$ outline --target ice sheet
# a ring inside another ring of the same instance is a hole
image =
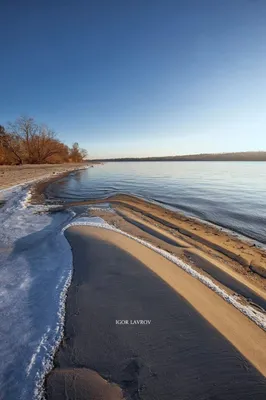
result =
[[[0,303],[1,314],[0,331],[0,397],[4,399],[38,399],[42,397],[41,390],[43,375],[51,367],[51,361],[54,350],[61,338],[63,323],[65,293],[70,282],[72,269],[72,255],[70,247],[67,241],[61,233],[62,227],[71,220],[73,214],[66,212],[50,214],[41,213],[43,206],[29,206],[27,202],[30,198],[30,190],[20,186],[1,192],[1,196],[7,201],[0,211]]]

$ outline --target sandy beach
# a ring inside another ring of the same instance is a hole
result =
[[[3,189],[20,184],[26,183],[38,179],[48,179],[50,180],[53,175],[56,175],[58,180],[58,174],[64,174],[86,166],[86,163],[67,163],[63,164],[26,164],[18,166],[0,165],[0,189]]]
[[[168,210],[156,204],[151,203],[134,196],[124,195],[117,195],[107,199],[88,202],[85,204],[95,203],[108,202],[124,216],[133,218],[136,223],[141,218],[141,222],[156,228],[159,232],[160,225],[171,233],[175,233],[177,243],[180,238],[180,248],[186,243],[186,247],[194,247],[190,245],[196,244],[199,249],[207,248],[209,252],[218,252],[221,257],[226,257],[242,266],[248,272],[253,272],[264,278],[266,277],[266,256],[265,251],[261,251],[256,245],[248,243],[236,237],[230,236],[225,230],[191,217],[189,217],[175,211]],[[130,211],[130,215],[126,214]]]
[[[89,215],[101,217],[107,222],[132,235],[148,241],[154,245],[176,256],[190,265],[201,273],[213,279],[220,286],[226,289],[228,293],[237,295],[244,304],[250,304],[256,308],[266,310],[266,283],[265,279],[266,263],[266,252],[264,248],[249,241],[227,232],[221,228],[164,208],[133,196],[123,195],[119,195],[103,200],[95,200],[77,204],[99,204],[108,202],[113,209],[113,213],[100,208],[89,210]],[[67,207],[78,203],[71,203],[63,207]]]
[[[47,399],[77,398],[82,399],[117,399],[121,397],[135,399],[193,399],[197,398],[242,399],[264,399],[266,394],[266,333],[201,283],[158,254],[129,238],[102,228],[83,227],[72,227],[65,232],[72,249],[74,258],[74,272],[66,303],[65,335],[55,359],[55,369],[46,377]],[[93,389],[102,394],[102,385],[105,389],[103,397],[94,395]]]

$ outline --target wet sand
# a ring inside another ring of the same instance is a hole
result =
[[[110,224],[129,234],[144,240],[176,256],[203,275],[209,278],[230,295],[237,296],[239,302],[252,307],[256,310],[266,313],[266,278],[251,270],[250,266],[244,265],[230,256],[230,252],[236,252],[244,258],[246,254],[258,260],[257,266],[262,270],[265,266],[266,253],[265,249],[258,247],[251,242],[242,240],[238,237],[229,234],[218,227],[208,225],[201,221],[189,218],[179,213],[167,210],[159,206],[133,196],[123,195],[117,195],[107,199],[111,208],[101,208],[101,204],[105,200],[96,200],[79,203],[70,203],[75,206],[75,211],[84,215],[96,216],[100,217]],[[208,239],[208,246],[188,233],[184,234],[184,226],[187,232],[195,228],[202,237]],[[222,250],[218,251],[216,245],[212,243],[213,237]],[[86,210],[85,204],[89,206]],[[160,224],[156,219],[160,219]]]
[[[120,399],[121,393],[117,385],[123,390],[124,397],[130,399],[213,399],[266,399],[266,333],[201,283],[158,254],[125,236],[99,228],[83,227],[72,227],[65,232],[72,248],[74,260],[73,280],[68,293],[66,308],[65,336],[55,359],[55,367],[46,380],[47,399],[95,399],[91,387],[99,394],[103,386],[106,390],[100,399]],[[140,325],[131,322],[136,320],[151,321]],[[123,324],[116,321],[129,321]]]
[[[104,203],[108,202],[121,215],[125,218],[129,218],[134,219],[135,223],[140,222],[148,227],[155,228],[157,232],[163,231],[172,237],[174,236],[175,242],[181,247],[189,247],[192,252],[196,250],[203,258],[207,255],[218,261],[215,266],[221,266],[220,260],[223,264],[223,269],[227,269],[230,273],[238,275],[239,279],[244,280],[256,291],[255,287],[262,290],[266,299],[266,254],[265,247],[263,248],[251,241],[243,240],[238,236],[231,234],[219,227],[185,215],[176,211],[169,210],[157,204],[152,203],[131,195],[124,195],[120,194],[104,199],[89,200],[84,202],[75,202],[67,203],[64,207],[79,205],[87,205]]]
[[[112,225],[134,236],[144,240],[176,256],[186,262],[203,275],[209,277],[219,286],[231,294],[237,295],[240,302],[250,305],[255,308],[266,312],[266,302],[265,279],[254,274],[244,275],[241,267],[231,260],[227,260],[221,257],[220,254],[211,253],[205,248],[196,242],[192,243],[187,242],[185,238],[181,240],[175,233],[170,231],[162,224],[153,224],[145,219],[142,214],[138,215],[132,212],[126,211],[119,206],[115,206],[115,213],[111,213],[108,210],[100,209],[89,211],[90,215],[100,217]]]

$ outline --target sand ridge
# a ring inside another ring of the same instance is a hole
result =
[[[73,226],[64,232],[72,248],[74,267],[73,279],[68,294],[66,308],[65,336],[55,359],[55,368],[47,379],[47,400],[58,399],[52,395],[66,389],[57,375],[61,371],[70,370],[73,377],[77,368],[94,370],[105,380],[116,383],[123,391],[125,397],[134,399],[161,400],[175,399],[214,398],[218,395],[220,399],[232,400],[236,398],[249,399],[252,392],[253,399],[264,399],[266,394],[266,356],[264,350],[266,343],[266,334],[237,310],[191,276],[157,253],[120,233],[97,227],[81,226]],[[116,320],[150,320],[151,324],[116,324]],[[79,400],[87,399],[82,389],[81,383]]]
[[[266,276],[266,252],[235,237],[233,237],[211,225],[207,225],[194,218],[187,217],[179,213],[166,210],[155,204],[149,203],[139,198],[123,195],[115,197],[108,200],[112,203],[118,204],[141,213],[154,221],[162,223],[173,229],[177,229],[180,234],[187,238],[195,240],[198,244],[200,243],[207,246],[232,259],[244,267],[249,269],[265,278]]]
[[[132,240],[118,233],[97,228],[81,227],[72,227],[71,231],[79,232],[81,234],[104,240],[121,248],[137,258],[162,279],[178,293],[184,297],[198,312],[220,332],[266,377],[266,334],[258,327],[232,306],[227,303],[201,283],[180,269],[160,255]]]
[[[259,287],[247,278],[247,276],[237,272],[226,263],[210,254],[203,249],[200,245],[194,245],[183,240],[177,237],[165,230],[157,226],[152,225],[151,223],[142,219],[137,215],[130,212],[126,209],[121,208],[117,207],[116,209],[118,214],[122,216],[125,219],[133,224],[140,224],[147,228],[151,229],[166,237],[176,243],[176,245],[183,249],[183,254],[190,260],[194,260],[196,265],[201,265],[202,269],[207,269],[205,264],[209,263],[217,269],[220,269],[227,274],[232,278],[240,282],[244,285],[251,289],[252,291],[265,300],[265,305],[263,301],[262,307],[266,309],[266,291]]]
[[[181,248],[189,250],[186,257],[185,252],[181,252],[183,257],[189,262],[189,252],[196,254],[204,258],[212,258],[213,264],[217,267],[222,267],[228,273],[234,275],[234,277],[254,290],[262,297],[266,300],[266,250],[250,241],[232,235],[220,228],[213,225],[208,224],[194,218],[185,216],[181,213],[170,211],[158,205],[149,202],[134,196],[124,195],[117,195],[105,199],[91,200],[84,202],[72,202],[62,207],[68,207],[85,204],[87,205],[104,203],[108,202],[117,212],[126,219],[130,218],[131,222],[144,224],[148,227],[162,233],[175,240],[176,244]],[[97,212],[90,215],[101,215]],[[105,215],[110,220],[111,216]]]

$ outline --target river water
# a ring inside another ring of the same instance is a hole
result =
[[[93,168],[74,173],[50,185],[47,189],[47,194],[49,198],[58,200],[73,201],[107,197],[119,193],[126,193],[143,197],[148,200],[156,201],[167,207],[173,207],[178,210],[229,229],[266,244],[266,162],[119,162],[112,162],[102,165],[97,165]]]

